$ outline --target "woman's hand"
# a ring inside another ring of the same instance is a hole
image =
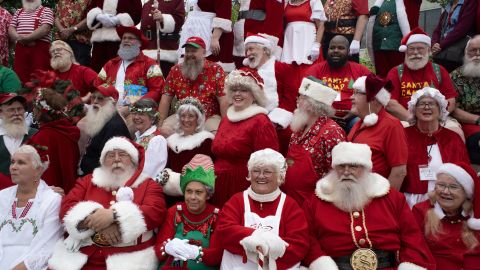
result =
[[[157,9],[156,9],[152,11],[152,14],[153,20],[157,21],[161,23],[163,22],[163,16],[161,12]]]
[[[434,55],[440,52],[441,50],[440,44],[439,43],[435,43],[432,47],[432,52]]]
[[[210,45],[210,49],[213,55],[217,55],[221,52],[220,51],[219,39],[213,38],[212,37]]]

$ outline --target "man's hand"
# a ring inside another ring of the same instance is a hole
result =
[[[85,218],[84,223],[87,227],[92,229],[97,232],[98,232],[105,229],[109,226],[114,222],[113,211],[114,210],[110,209],[99,208],[91,214]]]
[[[57,193],[63,197],[65,194],[64,188],[63,190],[61,187],[51,186],[49,187],[56,193]]]
[[[213,38],[212,37],[210,44],[210,49],[213,55],[218,55],[220,52],[220,48],[219,39]]]
[[[72,27],[68,28],[63,28],[63,29],[59,31],[60,36],[62,39],[66,39],[72,35],[75,31]]]
[[[119,226],[117,223],[112,223],[111,225],[104,229],[98,232],[103,235],[101,236],[108,241],[110,245],[115,245],[121,242],[121,234]]]
[[[153,20],[157,21],[161,23],[163,22],[163,14],[157,9],[156,9],[152,11],[152,14]]]
[[[434,54],[434,55],[440,52],[441,50],[440,44],[439,43],[435,43],[432,47],[432,54]]]

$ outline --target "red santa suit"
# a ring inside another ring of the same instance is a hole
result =
[[[270,148],[278,151],[278,143],[276,133],[272,124],[266,115],[267,111],[263,108],[256,105],[252,105],[240,112],[235,112],[231,106],[228,110],[227,116],[222,119],[212,144],[212,152],[216,159],[214,163],[216,177],[215,188],[215,192],[212,198],[212,203],[218,207],[222,207],[234,194],[247,188],[250,185],[246,178],[248,174],[247,163],[252,153],[258,150]]]
[[[348,135],[348,141],[356,143],[361,143],[366,144],[371,148],[372,152],[373,171],[385,177],[389,176],[392,167],[407,164],[408,154],[408,149],[407,142],[403,127],[399,120],[387,113],[383,107],[378,113],[378,122],[372,126],[363,126],[363,120],[358,121],[352,128]]]
[[[319,180],[315,191],[316,195],[307,200],[303,207],[310,227],[311,247],[304,261],[312,269],[330,269],[324,267],[324,255],[330,256],[337,262],[348,258],[339,258],[345,256],[349,256],[359,248],[367,248],[387,252],[395,266],[382,269],[422,269],[421,266],[430,270],[436,269],[432,256],[424,240],[407,203],[403,195],[390,187],[388,180],[377,174],[373,173],[368,176],[369,186],[366,193],[372,200],[365,205],[361,211],[347,212],[341,210],[334,205],[329,189],[336,184],[336,173]]]
[[[158,10],[162,13],[163,21],[160,25],[159,34],[160,32],[160,65],[164,76],[167,76],[172,66],[176,64],[178,60],[177,53],[179,46],[179,32],[183,24],[185,17],[185,11],[184,2],[181,0],[158,0]],[[153,59],[157,61],[157,50],[156,21],[153,20],[152,11],[155,10],[154,6],[154,0],[151,0],[144,4],[142,11],[141,24],[141,29],[145,37],[149,40],[148,44],[144,47],[143,53]]]
[[[478,246],[473,250],[468,250],[462,240],[462,234],[465,223],[468,218],[462,215],[452,218],[445,216],[442,211],[440,206],[432,205],[430,201],[425,201],[415,205],[412,210],[415,217],[424,235],[425,235],[425,221],[427,213],[430,209],[435,209],[434,211],[437,216],[443,216],[440,220],[442,231],[437,237],[430,235],[425,237],[428,245],[435,259],[437,270],[450,270],[473,269],[478,269],[480,262],[480,249]],[[479,242],[480,240],[480,234],[478,231],[474,231],[475,236]],[[437,213],[441,211],[439,215]]]
[[[97,77],[97,73],[88,67],[83,66],[78,64],[72,64],[69,70],[64,72],[61,72],[57,70],[54,71],[58,79],[63,80],[68,80],[72,82],[74,89],[79,90],[82,97],[86,95],[90,92],[94,90],[94,86],[95,86],[94,82]]]
[[[284,255],[276,260],[277,269],[299,269],[300,262],[309,248],[308,239],[308,226],[304,214],[301,209],[295,201],[278,190],[266,196],[272,197],[266,201],[260,202],[256,195],[251,193],[250,187],[249,190],[235,194],[224,206],[220,214],[216,232],[223,237],[219,238],[225,250],[223,255],[221,269],[258,269],[258,261],[253,257],[246,253],[240,241],[249,236],[253,235],[255,231],[271,231],[277,235],[289,244],[285,251]]]
[[[114,86],[119,92],[119,99],[118,104],[123,105],[133,104],[136,101],[141,98],[150,98],[159,103],[161,97],[161,93],[164,83],[164,79],[161,71],[155,60],[151,59],[140,52],[140,53],[134,60],[129,63],[125,62],[119,56],[107,62],[100,72],[95,83],[97,85],[105,84]],[[116,81],[119,77],[119,73],[123,73],[124,81]]]
[[[138,151],[139,164],[133,176],[118,190],[109,188],[109,180],[105,179],[104,173],[98,168],[91,174],[79,179],[73,189],[63,199],[60,212],[68,237],[59,241],[49,262],[50,269],[58,270],[73,269],[95,270],[106,269],[110,270],[133,269],[156,269],[158,263],[154,251],[155,240],[153,230],[163,222],[166,209],[161,187],[148,176],[141,174],[144,161],[144,151],[142,146],[132,143]],[[121,242],[114,246],[102,246],[93,242],[95,233],[92,229],[78,230],[77,225],[94,211],[101,208],[115,209],[118,217],[117,221],[121,234]],[[118,142],[115,146],[123,150],[124,146]],[[78,249],[68,250],[73,247],[80,247]],[[111,140],[119,140],[119,136]]]
[[[133,26],[139,23],[141,18],[142,4],[141,0],[94,0],[95,3],[92,4],[93,8],[87,13],[87,26],[93,31],[91,39],[92,45],[92,53],[91,66],[94,71],[99,72],[106,62],[111,59],[116,57],[121,38],[117,34],[115,27],[109,27],[103,26],[101,22],[97,20],[97,15],[112,15],[114,21],[118,21],[117,25],[128,26]]]

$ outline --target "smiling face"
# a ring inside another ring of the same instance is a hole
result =
[[[435,183],[435,190],[434,190],[437,201],[446,214],[451,213],[459,213],[462,205],[466,199],[466,195],[465,191],[458,181],[449,175],[445,174],[439,174]]]
[[[253,104],[255,100],[253,93],[248,89],[243,86],[233,86],[230,90],[232,93],[232,104],[235,111],[241,111],[245,109]]]
[[[204,185],[199,182],[193,181],[187,184],[185,188],[185,192],[184,196],[186,205],[189,212],[195,214],[199,214],[203,212],[206,207],[206,201],[209,199],[207,191]]]
[[[250,172],[249,171],[251,182],[251,187],[254,192],[258,194],[267,194],[271,193],[277,189],[279,185],[279,173],[274,166],[270,165],[260,165],[258,166],[254,166]]]
[[[429,60],[430,50],[430,46],[424,43],[418,42],[414,42],[416,43],[412,43],[407,46],[407,50],[405,54],[405,63],[409,68],[413,70],[417,70],[423,68],[427,64]]]
[[[183,131],[184,135],[190,135],[194,134],[197,128],[198,124],[198,116],[196,112],[192,110],[186,110],[182,112],[181,112],[179,116],[180,125],[180,129]]]
[[[248,66],[251,68],[256,68],[264,64],[268,59],[269,58],[264,48],[261,44],[252,42],[246,44],[245,49],[245,54],[249,61]]]
[[[143,133],[153,125],[153,121],[150,116],[146,113],[132,112],[132,117],[135,128],[135,130],[140,131],[140,133]]]
[[[327,61],[330,66],[335,67],[341,67],[345,65],[346,64],[348,60],[349,46],[348,40],[342,36],[336,36],[330,41],[327,53]]]
[[[357,92],[359,91],[354,91],[354,93],[350,98],[352,102],[351,112],[361,118],[369,114],[369,111],[367,98],[365,93]]]
[[[439,105],[435,99],[431,97],[426,96],[421,98],[417,101],[417,102],[415,106],[415,114],[417,121],[418,122],[422,123],[423,122],[437,122],[439,121],[440,111]]]

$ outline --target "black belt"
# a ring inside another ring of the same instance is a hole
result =
[[[179,32],[167,33],[161,33],[160,31],[160,39],[163,40],[178,40],[180,37]],[[156,35],[155,31],[151,30],[148,30],[144,31],[144,33],[145,37],[149,40],[154,40],[156,39]]]
[[[326,28],[333,29],[333,28],[342,27],[356,27],[357,19],[341,19],[337,21],[327,21],[325,24]]]
[[[394,252],[385,251],[381,250],[373,250],[375,253],[377,257],[378,262],[377,269],[390,268],[395,267],[396,257]],[[333,259],[337,265],[340,270],[353,270],[353,269],[350,263],[351,255],[346,255],[348,256],[333,257]]]
[[[244,11],[239,11],[238,16],[238,20],[243,19],[248,19],[260,21],[264,21],[266,17],[266,14],[264,10],[246,10]]]

